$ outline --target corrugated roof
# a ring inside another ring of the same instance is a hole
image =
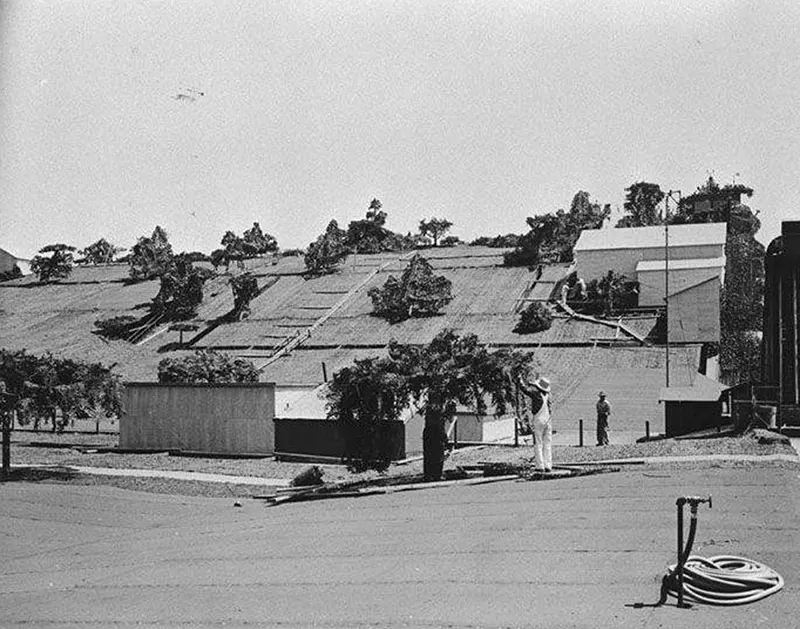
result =
[[[610,228],[590,230],[583,230],[575,246],[574,251],[624,249],[664,248],[665,244],[665,230],[663,226],[653,226],[651,227],[621,228]],[[726,223],[702,223],[701,224],[673,225],[669,227],[669,244],[671,248],[677,247],[707,245],[724,245],[726,238]]]
[[[725,257],[718,257],[714,258],[686,259],[672,259],[668,262],[670,271],[712,268],[722,271],[725,267],[726,261]],[[666,267],[666,260],[661,259],[659,260],[644,260],[637,263],[636,269],[637,273],[657,271],[664,272]]]

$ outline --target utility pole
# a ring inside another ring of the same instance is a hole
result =
[[[665,299],[666,344],[665,345],[666,350],[665,363],[665,381],[667,389],[670,385],[670,353],[669,324],[669,224],[669,203],[670,199],[675,200],[679,207],[681,196],[681,190],[670,190],[665,197]],[[677,200],[672,196],[677,194]]]

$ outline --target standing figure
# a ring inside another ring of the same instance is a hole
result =
[[[519,388],[531,399],[532,426],[534,437],[535,461],[536,469],[541,472],[552,472],[552,437],[550,383],[547,378],[540,377],[531,383],[526,383],[522,379],[518,380]]]
[[[597,446],[608,445],[609,443],[608,431],[609,425],[609,417],[611,413],[611,405],[606,399],[606,394],[601,390],[598,395],[599,398],[596,404],[597,420],[596,432],[597,442]]]

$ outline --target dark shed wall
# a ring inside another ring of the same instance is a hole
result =
[[[666,401],[665,431],[667,438],[687,434],[701,430],[718,427],[721,423],[722,404],[718,401],[714,402],[688,401]]]

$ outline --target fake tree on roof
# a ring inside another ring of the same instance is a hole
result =
[[[452,300],[451,281],[443,276],[434,275],[431,265],[419,254],[415,254],[399,280],[391,274],[382,287],[373,287],[367,292],[373,303],[373,313],[394,323],[413,317],[422,317],[435,315],[448,303]]]
[[[520,318],[513,331],[519,334],[525,334],[536,333],[548,330],[552,326],[553,316],[551,309],[546,304],[539,302],[531,302],[520,314]]]
[[[116,255],[124,250],[124,248],[114,246],[104,238],[100,238],[99,240],[80,251],[84,258],[84,262],[91,265],[106,264],[112,263]]]
[[[625,214],[616,224],[616,228],[642,227],[659,225],[663,223],[663,217],[659,206],[665,195],[658,184],[645,182],[637,182],[626,188],[626,195],[623,208]]]
[[[248,317],[250,313],[249,303],[258,295],[259,288],[256,277],[250,273],[244,273],[239,275],[231,277],[230,282],[234,298],[233,318],[238,321]]]
[[[419,231],[422,236],[431,238],[433,242],[433,246],[438,246],[440,238],[441,238],[449,231],[453,224],[453,223],[446,219],[434,217],[428,220],[421,220],[419,224]]]
[[[130,277],[135,280],[149,280],[163,275],[169,268],[172,263],[173,251],[166,232],[163,228],[157,225],[149,238],[144,236],[139,238],[137,242],[133,247],[129,258],[130,272]]]
[[[487,401],[491,401],[496,414],[503,414],[515,397],[514,376],[526,370],[531,355],[507,349],[492,353],[479,343],[475,335],[458,336],[451,330],[443,330],[428,345],[420,346],[389,343],[388,357],[357,360],[353,367],[344,368],[335,374],[328,391],[328,416],[343,423],[344,433],[347,437],[347,461],[350,468],[356,470],[373,469],[384,470],[388,467],[390,454],[381,430],[387,421],[399,419],[412,402],[420,407],[424,416],[423,444],[424,474],[426,480],[439,480],[442,475],[447,443],[446,425],[454,416],[459,405],[471,407],[479,414],[487,413]]]
[[[573,260],[573,249],[583,229],[599,229],[611,213],[610,204],[601,205],[591,201],[588,192],[578,191],[573,198],[569,212],[560,209],[556,212],[526,218],[530,231],[520,238],[515,250],[504,255],[504,263],[508,266],[533,266],[541,263],[554,262],[565,262]]]
[[[111,370],[98,363],[87,363],[56,357],[49,354],[38,356],[28,353],[23,350],[14,352],[0,349],[0,411],[2,415],[4,444],[3,453],[3,470],[5,475],[10,468],[6,441],[10,433],[10,413],[16,411],[18,424],[25,425],[31,422],[37,425],[42,418],[52,421],[53,430],[63,430],[72,419],[90,417],[91,413],[100,410],[108,416],[120,415],[122,382]]]
[[[197,350],[193,354],[179,358],[166,358],[161,360],[158,365],[158,382],[163,383],[184,383],[188,384],[211,383],[239,383],[258,382],[259,373],[253,363],[247,360],[233,357],[227,354],[208,350]]]
[[[335,272],[340,264],[347,256],[349,252],[346,242],[347,235],[345,231],[340,229],[336,220],[331,220],[326,229],[314,242],[310,243],[304,257],[306,268],[309,275],[323,275]]]
[[[209,270],[201,267],[194,267],[191,261],[183,254],[173,257],[171,263],[160,276],[160,290],[152,302],[151,311],[155,314],[160,314],[171,320],[182,320],[193,316],[203,299],[203,286],[213,273]]]
[[[47,283],[67,278],[72,272],[74,261],[72,253],[77,248],[64,244],[58,243],[45,246],[39,250],[39,254],[45,254],[35,256],[32,260],[30,266],[32,272],[38,276],[40,282]]]

